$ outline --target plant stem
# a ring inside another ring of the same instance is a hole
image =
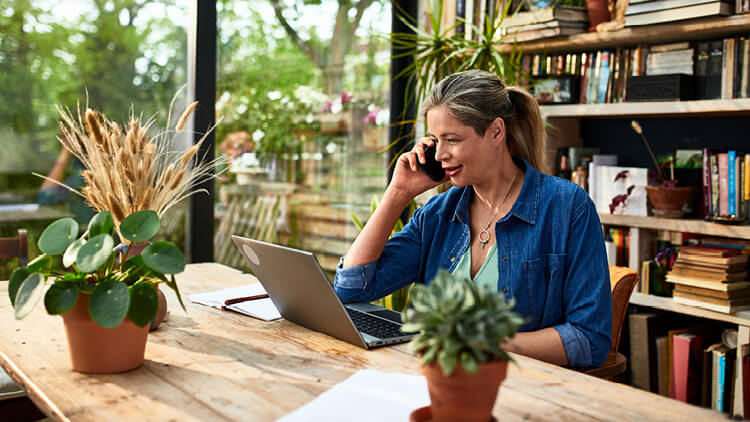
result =
[[[661,169],[657,160],[652,150],[651,149],[649,144],[644,135],[641,133],[640,135],[655,165],[655,168],[663,184],[665,182],[665,178],[663,176]]]

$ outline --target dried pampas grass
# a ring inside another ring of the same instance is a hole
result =
[[[111,213],[117,227],[124,218],[133,212],[150,209],[161,215],[178,202],[204,189],[199,189],[198,185],[215,176],[214,171],[224,158],[218,158],[208,163],[197,160],[200,147],[214,127],[210,128],[199,141],[184,152],[176,152],[171,149],[175,134],[183,131],[188,120],[197,106],[195,102],[188,105],[177,121],[174,130],[165,129],[149,139],[148,133],[154,122],[153,118],[145,122],[132,113],[128,122],[122,127],[102,114],[87,108],[82,114],[79,108],[75,116],[68,109],[57,107],[62,119],[60,124],[60,143],[80,160],[86,168],[83,172],[84,186],[80,192],[65,186],[83,197],[90,206],[98,211],[106,210]],[[172,113],[173,100],[168,113]]]

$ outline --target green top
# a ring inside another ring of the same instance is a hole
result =
[[[484,262],[473,279],[470,274],[471,268],[471,247],[468,247],[453,272],[453,275],[465,277],[480,286],[487,285],[495,289],[497,288],[499,276],[497,261],[498,261],[496,243],[494,243],[488,252]]]

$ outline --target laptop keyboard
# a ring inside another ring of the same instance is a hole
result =
[[[393,322],[387,321],[360,311],[347,308],[345,308],[357,329],[360,331],[378,338],[392,338],[406,335],[400,329],[401,325]]]

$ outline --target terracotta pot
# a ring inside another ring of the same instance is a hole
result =
[[[127,318],[117,327],[112,329],[102,327],[96,324],[91,318],[88,311],[89,295],[80,293],[77,302],[70,311],[62,315],[71,358],[72,369],[79,372],[90,373],[114,373],[127,371],[136,368],[143,363],[149,326],[138,327]]]
[[[684,215],[683,206],[689,201],[693,188],[691,187],[686,187],[664,188],[660,186],[646,186],[647,196],[653,207],[654,215],[662,217],[675,218],[679,218]]]
[[[487,422],[493,419],[491,414],[498,392],[500,385],[505,378],[507,373],[508,361],[495,361],[479,365],[479,371],[476,375],[468,373],[459,365],[451,375],[446,378],[437,362],[421,368],[422,374],[426,377],[431,401],[430,412],[434,422],[462,421],[467,422]]]
[[[596,27],[599,23],[606,22],[611,20],[610,13],[608,9],[608,0],[586,0],[587,10],[589,18],[589,32],[596,32]]]
[[[150,242],[145,242],[143,243],[133,244],[127,245],[123,243],[119,244],[115,249],[118,253],[119,258],[121,263],[133,256],[142,254],[143,250],[150,245]],[[150,325],[150,330],[153,331],[164,321],[168,314],[168,307],[165,295],[160,289],[158,285],[156,285],[156,290],[158,298],[158,307],[156,316]]]

